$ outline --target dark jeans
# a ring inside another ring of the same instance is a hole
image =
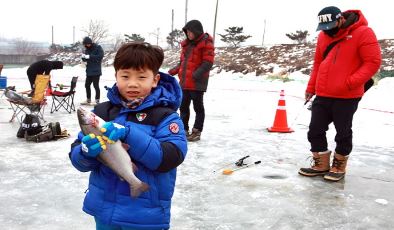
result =
[[[361,98],[349,99],[344,99],[321,97],[317,97],[313,100],[312,107],[312,114],[308,134],[308,140],[311,144],[311,152],[320,152],[328,150],[327,146],[326,131],[329,129],[329,125],[332,121],[336,130],[336,134],[335,138],[336,146],[335,150],[337,153],[345,156],[350,154],[352,150],[352,126],[353,116],[358,107],[358,104]]]
[[[183,94],[182,101],[180,108],[180,116],[183,122],[185,130],[189,130],[189,126],[188,124],[190,116],[190,105],[192,100],[193,102],[193,107],[196,114],[193,128],[197,129],[202,132],[205,118],[205,111],[203,101],[203,97],[204,93],[203,91],[199,91],[183,90]]]
[[[92,83],[95,90],[95,100],[100,99],[100,90],[99,85],[100,75],[98,76],[87,76],[86,79],[85,83],[86,93],[86,97],[87,99],[91,99],[91,91],[90,87]]]
[[[36,77],[36,74],[28,74],[27,73],[30,84],[32,90],[34,90],[34,86]]]

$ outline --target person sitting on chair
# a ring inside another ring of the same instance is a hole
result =
[[[27,70],[27,75],[31,86],[32,92],[28,95],[30,96],[34,95],[34,90],[35,86],[34,85],[36,77],[39,74],[49,75],[52,69],[63,69],[63,62],[59,61],[40,60],[30,65]]]

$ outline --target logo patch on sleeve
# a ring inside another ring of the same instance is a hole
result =
[[[176,123],[174,122],[169,125],[169,129],[172,133],[176,134],[179,133],[179,125]]]

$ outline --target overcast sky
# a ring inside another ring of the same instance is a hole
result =
[[[149,42],[156,43],[154,34],[159,30],[160,38],[160,44],[165,44],[165,38],[171,30],[171,11],[174,10],[174,29],[181,29],[185,23],[185,0],[115,0],[111,1],[95,0],[69,0],[65,1],[51,0],[6,0],[1,2],[0,37],[13,38],[17,37],[33,41],[52,42],[52,36],[51,27],[54,26],[54,43],[69,44],[73,42],[73,27],[75,27],[75,41],[81,40],[84,35],[81,29],[87,27],[90,20],[101,20],[107,25],[111,35],[136,33],[146,38]],[[266,21],[264,44],[292,43],[284,34],[307,29],[310,33],[309,40],[316,37],[317,14],[323,7],[331,5],[337,6],[343,11],[350,9],[361,9],[379,39],[388,38],[394,38],[393,19],[393,2],[388,0],[291,0],[219,0],[216,33],[225,33],[223,29],[233,26],[244,26],[244,34],[253,35],[246,44],[261,45],[263,40],[264,20]],[[201,21],[206,32],[213,34],[216,0],[188,0],[188,9],[187,20],[196,19]]]

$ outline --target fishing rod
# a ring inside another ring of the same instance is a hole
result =
[[[260,159],[259,161],[253,162],[255,163],[246,164],[238,168],[232,169],[224,169],[223,172],[224,175],[229,175],[233,173],[235,171],[241,170],[242,169],[247,168],[251,166],[257,165],[261,163]]]
[[[235,162],[224,165],[221,167],[213,171],[214,172],[218,171],[218,170],[223,168],[234,164],[239,167],[246,165],[244,162],[245,159],[251,156],[248,155],[246,156],[245,156],[239,159]]]
[[[302,106],[297,112],[296,116],[295,117],[290,124],[289,128],[290,127],[292,127],[297,120],[302,111],[304,111],[304,109],[307,104],[310,100],[309,98],[307,101],[306,99]]]

